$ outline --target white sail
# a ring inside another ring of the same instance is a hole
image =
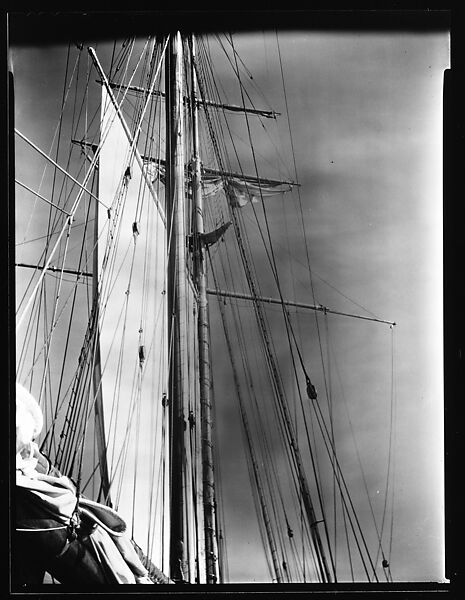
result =
[[[166,260],[165,226],[146,178],[135,158],[135,152],[123,128],[122,119],[103,87],[102,96],[102,140],[99,165],[99,186],[100,208],[98,219],[98,234],[99,254],[98,264],[99,320],[104,416],[112,502],[126,520],[134,538],[141,547],[147,549],[154,563],[162,569],[166,562],[169,510],[166,483],[168,473],[167,454],[167,409],[164,401],[167,391],[167,345],[165,280]]]

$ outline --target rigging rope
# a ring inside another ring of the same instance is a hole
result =
[[[274,381],[276,386],[277,384],[278,379],[276,379],[277,372],[273,361],[269,353],[267,356],[268,365],[270,368],[270,372],[272,376],[272,381]],[[257,306],[257,315],[262,322],[263,322],[263,314],[260,318],[260,312]],[[240,237],[239,232],[236,224],[236,233],[238,237],[239,245],[240,243]],[[247,262],[244,261],[244,265],[247,272]],[[208,121],[208,112],[206,109],[207,123]],[[217,152],[218,159],[221,163],[221,161],[219,157],[219,153]],[[250,277],[248,277],[249,283],[251,283]],[[262,332],[266,331],[262,326]],[[201,84],[199,86],[202,92]],[[212,135],[212,137],[215,146],[214,139]],[[244,255],[243,251],[241,255]],[[265,342],[266,344],[266,337]]]
[[[260,194],[262,201],[262,205],[265,221],[269,245],[269,253],[267,249],[267,254],[278,289],[281,298],[282,300],[281,287],[279,281],[275,257],[271,237],[267,215],[267,213],[261,192],[260,183],[259,185]],[[297,348],[298,352],[307,381],[307,387],[311,385],[309,376],[306,372],[300,352],[301,351]],[[243,87],[237,67],[237,62],[236,65],[236,72],[240,87],[243,105],[244,105],[243,91]],[[253,144],[251,144],[253,160],[257,177],[258,175],[258,169]],[[249,121],[248,117],[245,113],[247,128],[249,135],[249,139],[251,143],[251,138]],[[328,547],[333,568],[333,573],[335,576],[334,568],[334,564],[332,556],[331,548],[328,544]],[[282,306],[283,310],[283,314],[286,318],[287,312],[283,304]],[[290,325],[289,319],[286,319],[286,323]],[[252,202],[252,208],[255,214],[255,209]],[[290,328],[293,335],[292,326]],[[282,401],[284,407],[284,398]]]

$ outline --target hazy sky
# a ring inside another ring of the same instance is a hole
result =
[[[363,314],[356,302],[382,318],[397,322],[394,334],[398,412],[396,424],[396,529],[393,571],[394,579],[429,580],[443,576],[442,556],[443,552],[442,369],[442,129],[442,93],[443,71],[448,65],[448,39],[446,35],[305,33],[279,35],[297,163],[314,272],[355,302],[351,303],[316,277],[316,300],[338,310]],[[388,327],[333,319],[333,333],[344,352],[344,388],[364,452],[382,452],[386,432],[376,430],[372,420],[383,413],[387,384],[389,333]],[[269,74],[273,37],[259,37],[237,44],[256,80],[267,77],[266,98],[279,89],[278,73],[274,80]],[[300,283],[306,280],[304,256],[298,221],[269,199],[269,213],[277,217],[273,235],[285,245],[281,216],[288,219],[288,230],[298,238],[290,251],[302,261],[294,267],[298,301],[311,301],[310,288]],[[302,332],[315,342],[315,335],[301,319]],[[284,280],[290,263],[283,254],[281,266]],[[265,47],[265,52],[253,52],[254,45]],[[311,365],[317,360],[308,348]],[[264,53],[270,63],[260,62]],[[277,295],[270,287],[269,295]]]
[[[333,33],[293,31],[279,34],[291,127],[318,302],[337,310],[362,314],[364,307],[379,317],[397,322],[394,334],[395,346],[397,415],[396,426],[396,530],[393,559],[393,580],[426,581],[443,578],[443,454],[442,287],[442,73],[449,65],[449,42],[447,33]],[[391,333],[388,326],[348,322],[336,317],[332,323],[334,339],[340,347],[344,386],[365,457],[377,451],[382,443],[367,408],[379,402],[379,412],[387,410]],[[252,499],[245,494],[244,458],[237,449],[237,411],[233,406],[232,392],[226,387],[219,405],[228,417],[227,425],[218,424],[218,433],[225,458],[222,468],[224,491],[233,499],[226,505],[226,527],[230,542],[229,552],[231,581],[262,581],[266,575],[265,564],[251,561],[258,534],[244,516],[253,511]],[[15,77],[16,127],[46,148],[60,97],[52,84],[63,71],[61,48],[12,48]],[[235,47],[274,109],[283,113],[276,135],[288,136],[285,104],[276,59],[275,34],[237,35]],[[295,281],[295,299],[312,303],[298,218],[284,211],[282,202],[268,201],[276,243],[286,250],[278,258],[283,280]],[[309,362],[317,361],[310,347],[314,330],[302,317],[299,324]],[[291,149],[288,141],[282,152],[292,168]],[[270,153],[265,144],[257,148],[265,163]],[[293,254],[295,269],[290,277],[288,250]],[[315,366],[315,377],[318,390],[323,387]],[[285,238],[289,231],[294,240],[289,247]],[[276,296],[271,284],[265,294]],[[244,217],[253,219],[249,205]],[[213,308],[213,322],[219,317]],[[264,175],[273,176],[271,168]]]

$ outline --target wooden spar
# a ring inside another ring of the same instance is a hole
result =
[[[314,305],[307,303],[284,300],[276,298],[260,296],[253,297],[249,294],[207,288],[206,295],[214,295],[220,297],[240,299],[252,301],[256,300],[263,303],[276,304],[311,310],[353,318],[387,324],[391,326],[396,326],[396,322],[363,315],[353,314],[335,310],[322,305]],[[65,269],[49,266],[48,270],[53,272],[58,271],[69,274],[73,274],[79,277],[92,277],[93,273],[89,272],[72,270],[73,269]],[[23,263],[16,263],[15,266],[43,270],[43,266]]]
[[[203,239],[204,229],[203,200],[201,181],[201,164],[199,152],[198,112],[197,91],[197,83],[194,65],[195,61],[195,38],[191,35],[191,62],[193,149],[192,170],[192,193],[196,219],[195,223],[194,246],[195,276],[198,295],[198,343],[199,365],[200,401],[203,499],[205,551],[206,559],[206,583],[216,583],[218,579],[218,551],[216,525],[216,503],[213,455],[212,432],[212,406],[209,327],[208,312],[205,243]]]
[[[207,100],[200,101],[197,99],[191,101],[194,102],[196,107],[209,106],[233,112],[239,112],[258,115],[263,117],[277,119],[275,118],[281,114],[278,112],[252,108],[246,108],[241,106],[219,103]],[[163,92],[156,90],[148,90],[138,86],[118,84],[110,81],[109,84],[113,89],[125,90],[146,96],[149,95],[155,95],[161,97],[166,97]],[[188,103],[189,99],[185,96],[183,102]],[[102,83],[101,81],[97,80],[97,83]]]
[[[43,270],[54,272],[59,272],[76,275],[78,278],[82,276],[83,277],[93,277],[93,272],[79,271],[75,270],[56,267],[49,265],[45,270],[45,267],[40,265],[35,265],[24,263],[15,263],[15,266],[19,267],[30,268],[42,271]]]
[[[364,320],[372,321],[391,325],[392,326],[396,326],[395,322],[390,321],[368,316],[352,314],[330,309],[322,305],[315,305],[284,300],[269,297],[257,296],[253,296],[249,294],[232,292],[221,290],[214,290],[209,288],[207,290],[207,294],[222,297],[226,297],[275,304],[284,305],[299,308],[301,308],[333,314]]]
[[[168,263],[167,286],[168,320],[168,338],[171,343],[169,362],[169,391],[171,426],[171,454],[170,467],[171,471],[170,524],[170,577],[175,581],[189,581],[189,574],[185,572],[187,539],[185,539],[185,491],[184,456],[185,452],[184,429],[184,369],[188,367],[183,352],[182,338],[186,328],[186,259],[184,145],[182,56],[181,35],[178,33],[170,38],[165,64],[166,90],[166,156],[170,158],[165,187],[168,229]]]
[[[202,165],[202,172],[207,175],[212,175],[220,177],[241,179],[247,182],[256,184],[285,185],[300,187],[300,184],[289,180],[277,180],[268,178],[258,177],[237,172],[226,171],[222,169],[214,169]],[[153,157],[142,155],[142,159],[147,162],[152,162],[164,166],[166,164],[164,160],[158,157]]]
[[[202,173],[219,177],[241,179],[247,182],[256,184],[281,185],[288,185],[292,187],[300,187],[302,184],[289,180],[279,180],[254,176],[238,172],[234,172],[210,168],[202,165]],[[141,155],[142,161],[158,164],[164,167],[166,166],[166,161],[159,157],[153,157],[145,155]],[[71,142],[85,147],[88,146],[94,148],[95,144],[81,140],[73,140]]]

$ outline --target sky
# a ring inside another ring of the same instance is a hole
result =
[[[442,398],[442,224],[441,137],[443,69],[448,66],[448,36],[396,34],[297,34],[279,35],[297,165],[302,192],[313,272],[342,292],[352,303],[316,278],[316,298],[322,305],[363,315],[357,303],[380,317],[397,323],[394,333],[398,411],[395,431],[398,455],[397,486],[398,552],[394,577],[410,580],[433,580],[442,576]],[[334,318],[333,335],[345,350],[343,378],[354,421],[360,424],[358,438],[369,452],[382,444],[384,431],[376,431],[372,418],[382,412],[381,403],[388,385],[386,378],[387,348],[390,332],[382,326],[355,325]],[[305,282],[303,242],[296,239],[290,253],[301,261],[294,270],[295,281]],[[267,68],[251,50],[247,64],[255,78]],[[299,301],[311,301],[310,290],[301,284],[295,293]],[[300,225],[283,211],[288,219],[288,231],[297,232]],[[284,279],[289,263],[284,255],[281,266]],[[279,241],[282,221],[276,220],[280,225],[273,232]],[[247,53],[247,41],[241,51]],[[268,89],[273,90],[275,79]]]
[[[235,39],[238,51],[264,95],[255,97],[256,106],[268,98],[272,108],[282,113],[271,141],[285,143],[281,152],[290,171],[295,154],[317,302],[339,311],[366,314],[365,308],[378,317],[397,322],[393,333],[388,326],[334,317],[330,322],[344,389],[363,454],[367,457],[385,451],[386,431],[377,431],[374,420],[382,414],[385,419],[390,391],[390,346],[393,335],[395,345],[396,441],[396,530],[392,577],[398,581],[440,581],[444,575],[443,494],[442,247],[442,86],[444,69],[449,67],[449,42],[447,33],[376,32],[317,32],[297,31],[278,32],[287,97],[283,96],[280,73],[277,68],[275,34],[240,34]],[[262,581],[265,565],[251,562],[258,533],[243,516],[253,511],[252,499],[246,495],[244,457],[237,448],[238,418],[224,365],[219,366],[224,388],[219,405],[227,416],[226,425],[218,424],[218,437],[226,458],[222,466],[224,494],[233,498],[227,512],[226,528],[231,544],[228,552],[232,581]],[[16,127],[46,148],[59,99],[52,85],[63,69],[61,48],[12,48],[15,82]],[[269,200],[268,208],[278,255],[278,264],[285,287],[297,301],[312,303],[299,218],[280,201]],[[316,333],[309,319],[299,314],[299,333],[309,364],[315,365],[318,357],[310,347]],[[264,142],[256,148],[268,176],[273,176],[270,145]],[[243,216],[253,232],[252,207],[247,206]],[[264,295],[277,296],[272,284],[264,282]],[[316,366],[313,372],[318,390],[324,388]],[[289,360],[279,348],[278,352],[284,371]],[[256,245],[257,265],[263,260],[263,249]],[[370,471],[375,485],[377,464],[374,460]],[[212,321],[220,320],[212,306]],[[289,145],[289,126],[292,132],[293,148]],[[214,350],[225,352],[220,341]],[[287,124],[286,99],[291,119]]]

